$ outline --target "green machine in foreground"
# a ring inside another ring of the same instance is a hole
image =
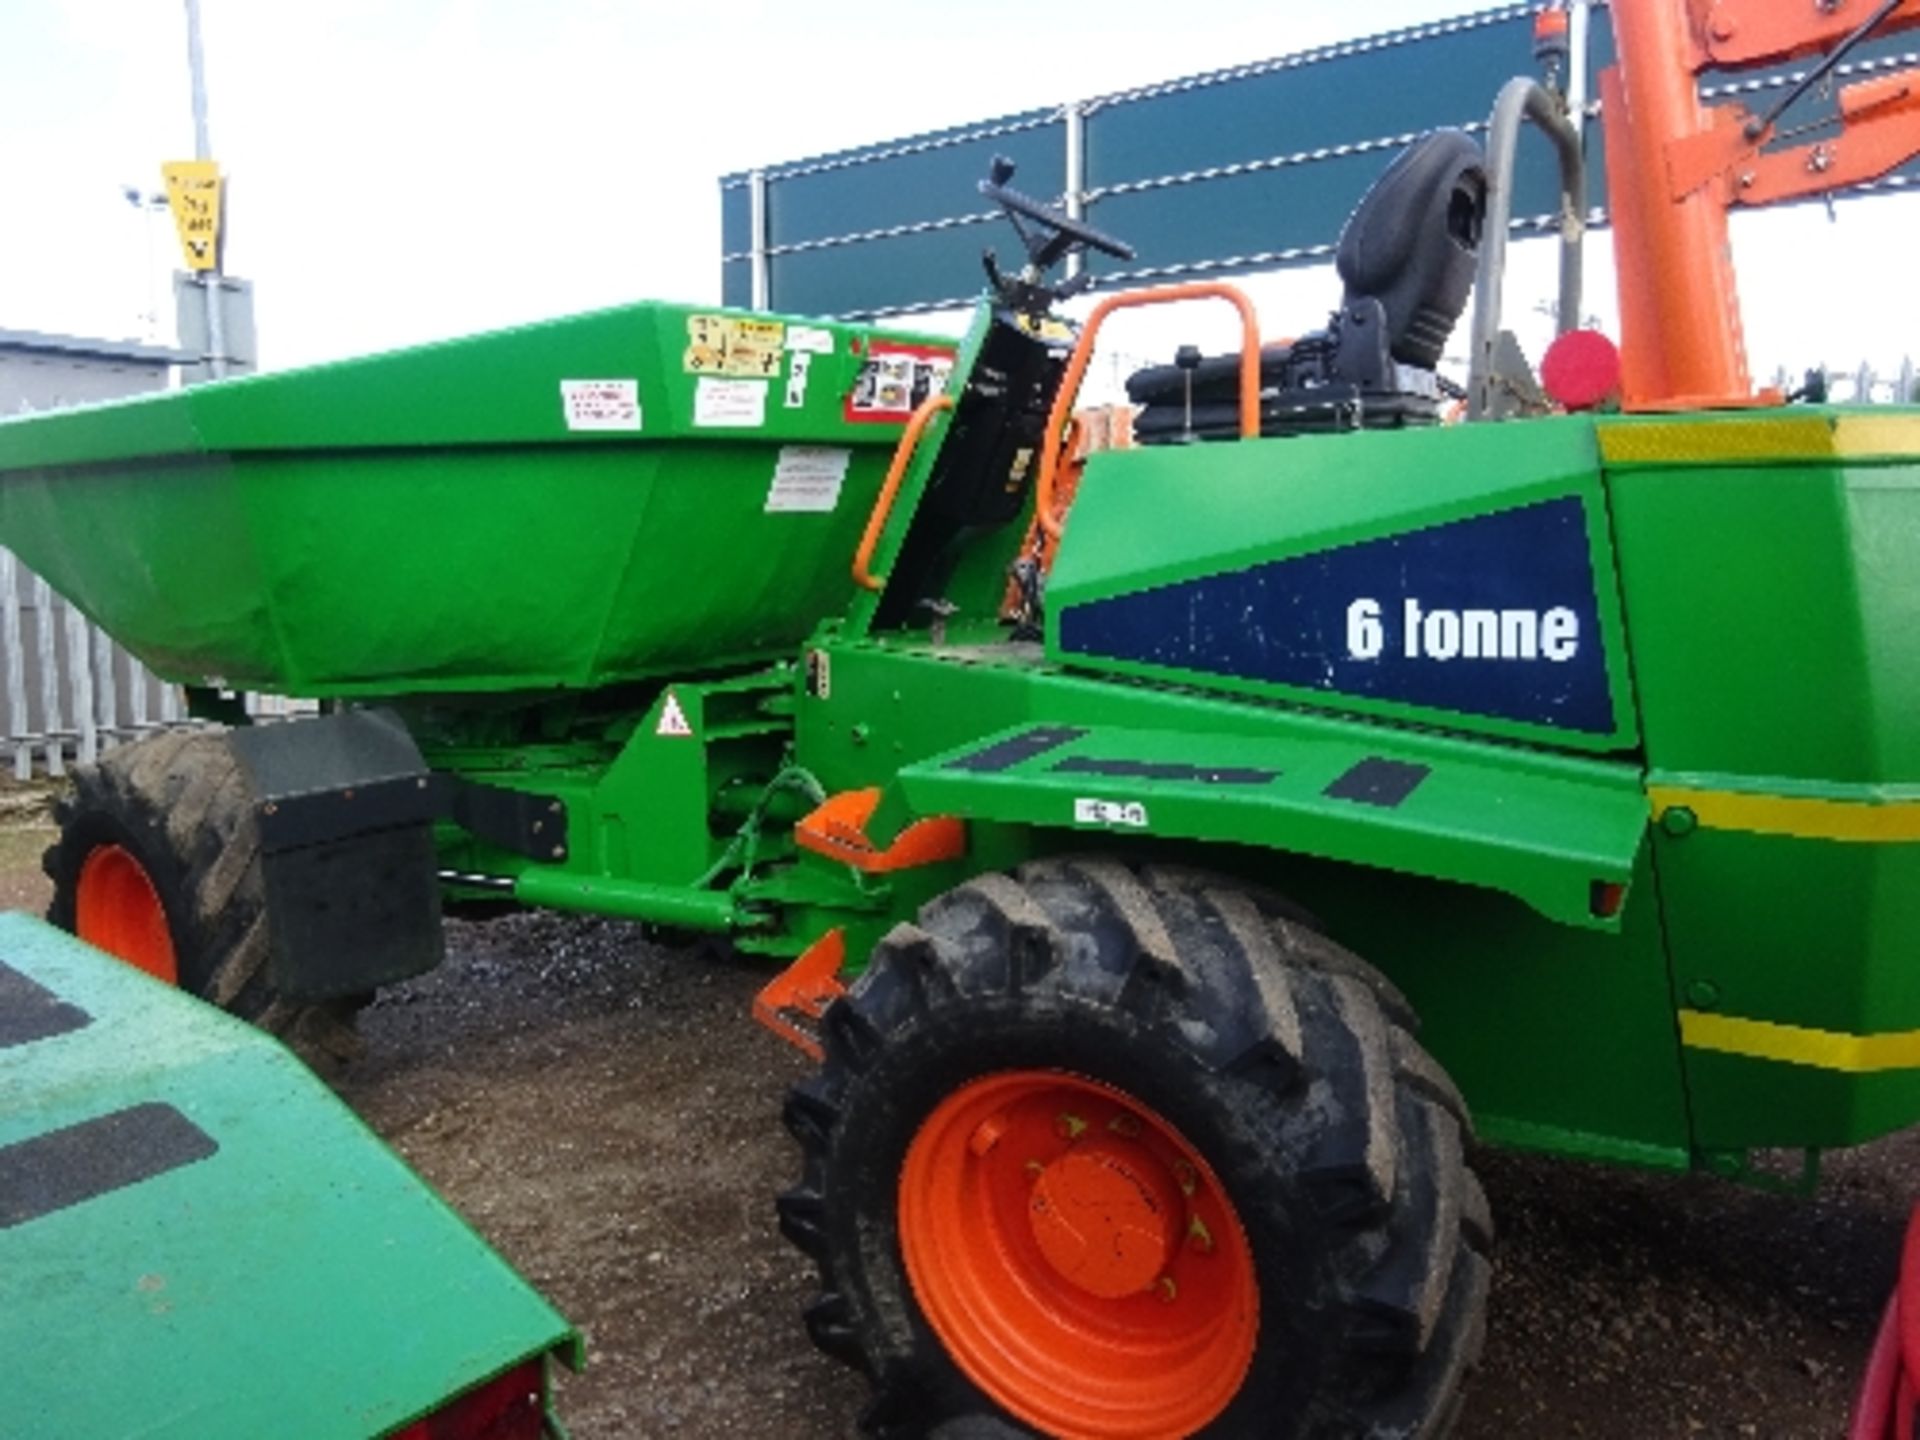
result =
[[[992,284],[963,342],[811,320],[651,305],[331,367],[0,425],[0,538],[214,717],[240,721],[222,687],[259,687],[329,701],[317,720],[165,735],[79,774],[49,861],[56,920],[119,956],[300,1042],[325,1047],[372,992],[438,961],[442,908],[562,907],[717,935],[777,961],[757,1013],[823,1062],[785,1111],[805,1162],[779,1220],[821,1270],[809,1333],[873,1379],[879,1434],[1418,1436],[1444,1432],[1480,1348],[1492,1229],[1467,1142],[1775,1181],[1754,1156],[1854,1144],[1920,1120],[1920,414],[1753,398],[1729,296],[1719,312],[1650,330],[1630,303],[1622,352],[1572,334],[1542,364],[1550,405],[1494,341],[1504,196],[1521,112],[1561,139],[1570,216],[1580,215],[1578,153],[1551,94],[1522,81],[1496,109],[1490,152],[1451,132],[1422,141],[1388,169],[1342,237],[1343,301],[1325,329],[1264,349],[1244,298],[1214,283],[1114,297],[1069,326],[1048,270],[1076,247],[1124,246],[990,179],[1027,243],[1028,265]],[[1617,250],[1634,296],[1724,248],[1726,192],[1641,182],[1691,113],[1690,164],[1746,129],[1707,125],[1694,94],[1681,5],[1616,14],[1629,106],[1609,101]],[[1069,418],[1102,319],[1115,307],[1194,297],[1237,306],[1244,348],[1135,375],[1137,449],[1080,457]],[[1437,365],[1479,268],[1467,424],[1442,424]]]
[[[578,1368],[584,1345],[568,1325],[279,1043],[22,915],[1,915],[0,928],[0,1269],[7,1290],[0,1326],[12,1372],[0,1398],[0,1432],[9,1436],[282,1437],[291,1440],[562,1440],[549,1404],[550,1356]]]

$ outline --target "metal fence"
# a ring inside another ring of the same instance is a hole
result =
[[[1913,359],[1908,355],[1891,369],[1879,369],[1872,361],[1862,360],[1857,365],[1825,364],[1803,374],[1791,373],[1783,367],[1775,371],[1772,384],[1784,394],[1796,395],[1812,382],[1831,402],[1845,404],[1920,404],[1920,381]]]
[[[0,548],[0,659],[5,679],[0,686],[0,731],[14,778],[26,781],[38,771],[57,778],[71,762],[90,763],[107,747],[186,718],[179,688],[162,683],[7,551]]]
[[[191,723],[180,687],[162,682],[4,548],[0,548],[0,760],[17,780],[63,776],[73,763],[89,764],[110,748],[162,728]],[[251,694],[244,697],[249,713],[261,718],[278,718],[311,710],[313,703]]]

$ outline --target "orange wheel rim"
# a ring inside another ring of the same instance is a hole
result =
[[[102,845],[90,852],[82,865],[76,895],[76,932],[79,938],[168,983],[178,985],[178,967],[166,915],[158,893],[146,869],[127,849],[117,845]]]
[[[1233,1206],[1206,1163],[1173,1126],[1117,1088],[1063,1072],[1009,1071],[973,1080],[942,1101],[909,1145],[900,1183],[899,1228],[908,1280],[931,1326],[968,1379],[1015,1417],[1058,1436],[1143,1437],[1190,1434],[1217,1418],[1240,1388],[1251,1362],[1258,1324],[1258,1299],[1250,1248]]]

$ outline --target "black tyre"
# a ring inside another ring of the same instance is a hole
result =
[[[257,831],[246,781],[223,732],[175,730],[114,750],[100,762],[75,771],[71,793],[55,805],[61,833],[42,861],[54,887],[48,921],[283,1038],[311,1060],[348,1058],[354,1051],[354,1001],[292,1002],[276,995],[269,981],[266,902]]]
[[[1483,1193],[1463,1158],[1468,1119],[1457,1091],[1413,1038],[1414,1016],[1394,986],[1273,898],[1216,876],[1059,858],[977,878],[935,900],[881,941],[868,972],[823,1016],[825,1066],[791,1094],[784,1119],[804,1150],[804,1178],[778,1201],[782,1231],[818,1263],[824,1291],[805,1318],[817,1345],[870,1375],[876,1395],[865,1424],[882,1435],[1064,1433],[1107,1436],[1426,1437],[1446,1432],[1482,1343],[1491,1228]]]

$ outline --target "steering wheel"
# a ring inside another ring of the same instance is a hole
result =
[[[1008,211],[1026,244],[1030,259],[1042,272],[1075,247],[1087,247],[1123,261],[1135,257],[1134,248],[1067,214],[1006,186],[1015,171],[1013,162],[1002,157],[994,160],[990,178],[979,182],[979,192]],[[1049,232],[1043,236],[1032,235],[1020,222],[1020,216],[1037,223]]]

